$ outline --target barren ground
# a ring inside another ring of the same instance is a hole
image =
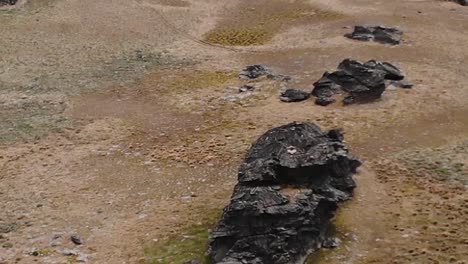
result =
[[[0,263],[181,263],[195,257],[202,261],[208,230],[228,200],[236,180],[236,170],[251,142],[268,129],[292,121],[313,121],[325,128],[344,128],[348,145],[366,163],[356,177],[359,184],[355,199],[342,207],[334,225],[343,243],[335,250],[317,252],[309,263],[466,263],[468,259],[468,118],[468,9],[449,1],[425,0],[312,0],[308,1],[184,0],[19,0],[17,6],[2,6],[0,12]],[[311,100],[292,104],[280,103],[278,93],[284,84],[267,80],[256,81],[257,92],[245,98],[232,100],[226,86],[244,84],[236,75],[246,64],[263,63],[280,73],[294,77],[287,87],[307,89],[327,70],[332,70],[345,58],[386,60],[399,66],[416,85],[412,90],[388,89],[380,101],[363,105],[319,107]],[[395,47],[349,40],[343,37],[356,23],[398,26],[405,32],[403,44]],[[75,246],[69,239],[73,233],[82,237],[83,245]],[[222,47],[229,44],[240,44],[249,46]]]

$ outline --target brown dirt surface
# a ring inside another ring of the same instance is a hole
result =
[[[356,177],[358,183],[355,198],[341,208],[334,224],[334,232],[343,242],[336,250],[320,250],[310,258],[309,263],[440,263],[465,263],[468,259],[468,143],[468,88],[468,9],[451,1],[303,0],[246,1],[186,0],[21,0],[15,5],[0,6],[0,209],[0,263],[152,263],[179,264],[194,258],[202,261],[209,230],[228,201],[236,180],[236,170],[251,142],[268,129],[293,121],[312,121],[325,128],[343,127],[348,145],[365,163]],[[327,70],[332,70],[345,58],[386,60],[400,67],[415,85],[414,89],[388,89],[380,100],[369,104],[317,106],[311,100],[289,104],[278,101],[279,91],[287,87],[307,90]],[[402,44],[394,47],[368,42],[353,41],[343,37],[355,24],[382,24],[399,27],[405,32]],[[265,79],[247,81],[237,80],[237,73],[247,64],[266,64],[276,72],[293,77],[289,83]],[[227,87],[254,85],[255,91],[240,94]],[[77,233],[84,243],[76,245],[69,238]],[[292,199],[297,190],[290,190]]]

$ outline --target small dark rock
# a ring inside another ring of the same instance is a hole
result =
[[[326,238],[322,243],[322,248],[325,248],[330,249],[338,247],[341,242],[341,240],[337,238]]]
[[[355,103],[355,98],[352,96],[348,96],[343,99],[343,104],[345,105],[349,105]]]
[[[61,254],[65,256],[78,256],[79,252],[75,250],[67,249],[63,249],[65,250],[61,251]]]
[[[239,92],[246,92],[253,91],[255,90],[255,86],[253,85],[247,84],[245,85],[244,85],[239,88]]]
[[[266,76],[273,75],[273,74],[269,68],[263,65],[249,65],[251,66],[247,66],[240,72],[239,77],[241,79],[254,79],[258,78],[262,76]]]
[[[315,104],[322,106],[326,106],[335,102],[337,100],[331,97],[318,97],[317,99],[316,97]]]
[[[401,38],[403,34],[401,30],[394,28],[382,26],[355,26],[353,33],[348,34],[344,35],[349,38],[364,41],[369,41],[373,40],[373,41],[385,44],[396,45],[400,44]]]
[[[344,137],[343,130],[339,129],[333,129],[329,131],[328,131],[327,135],[330,139],[335,141],[342,142],[344,141]]]
[[[392,85],[396,87],[406,89],[410,89],[414,87],[414,84],[408,81],[392,81],[391,84]]]
[[[0,7],[6,5],[14,5],[16,4],[18,0],[0,0]]]
[[[202,264],[200,262],[195,260],[190,260],[192,261],[185,262],[182,264]]]
[[[72,235],[70,238],[73,243],[77,245],[79,245],[83,244],[83,242],[82,238],[78,235],[74,234],[76,235]]]
[[[283,91],[280,96],[280,100],[284,102],[297,102],[306,100],[310,97],[310,93],[301,90],[293,89],[288,89],[284,91]]]

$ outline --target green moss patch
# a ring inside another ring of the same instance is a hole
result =
[[[148,246],[145,250],[146,260],[143,264],[156,264],[160,263],[169,264],[180,264],[192,260],[196,260],[206,264],[210,262],[205,254],[207,250],[209,230],[214,226],[222,211],[221,209],[196,209],[194,215],[198,216],[196,224],[189,225],[181,230],[178,234],[173,236],[166,240],[156,242]]]
[[[320,9],[309,4],[305,1],[284,1],[280,0],[272,1],[260,0],[262,1],[252,1],[246,4],[244,3],[242,7],[231,13],[219,23],[218,27],[209,32],[205,36],[205,40],[211,43],[228,46],[242,46],[261,45],[267,43],[278,33],[291,26],[307,23],[338,19],[344,16],[342,14],[328,10]]]

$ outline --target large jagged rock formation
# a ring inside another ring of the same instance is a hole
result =
[[[364,41],[372,41],[384,44],[396,45],[400,44],[403,33],[402,31],[396,28],[387,27],[383,26],[355,26],[354,30],[352,33],[344,35],[348,38]]]
[[[247,263],[252,264],[280,264],[303,263],[308,254],[321,247],[326,230],[338,207],[338,203],[351,198],[355,183],[352,176],[361,163],[349,153],[344,143],[341,131],[335,130],[324,132],[316,125],[309,123],[292,123],[268,131],[254,143],[239,170],[238,183],[235,187],[230,204],[225,208],[221,219],[210,235],[210,246],[209,253],[212,263],[235,264]]]
[[[331,98],[336,94],[344,92],[349,95],[345,100],[345,103],[362,102],[368,102],[380,98],[387,86],[386,80],[397,81],[402,81],[405,77],[397,67],[387,62],[383,62],[372,60],[365,63],[350,59],[346,59],[339,64],[337,71],[331,73],[327,72],[323,75],[321,79],[314,83],[314,88],[311,94],[317,97],[316,103],[324,106],[328,102],[333,101]]]

